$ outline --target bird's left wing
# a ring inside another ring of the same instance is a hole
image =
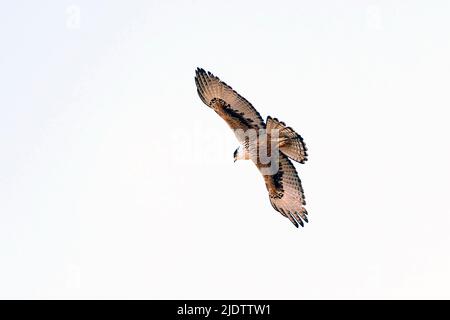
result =
[[[276,173],[272,175],[263,175],[269,195],[270,201],[274,209],[290,220],[297,228],[299,224],[303,226],[303,220],[308,222],[306,209],[304,208],[305,202],[304,194],[300,179],[293,164],[285,155],[280,152],[278,156],[279,165]]]
[[[233,130],[241,129],[245,131],[249,129],[264,129],[265,125],[264,121],[256,109],[248,101],[229,86],[211,73],[199,68],[196,71],[195,82],[197,87],[197,91],[201,99],[205,104],[213,109],[222,117]],[[242,144],[241,137],[237,135],[238,139]]]

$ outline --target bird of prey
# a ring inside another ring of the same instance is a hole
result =
[[[251,104],[228,85],[210,72],[207,72],[199,67],[196,71],[195,82],[200,99],[223,119],[234,132],[241,145],[234,152],[234,160],[252,160],[263,176],[272,207],[287,218],[298,228],[299,224],[303,227],[303,221],[308,222],[305,199],[303,189],[296,170],[290,159],[303,164],[307,159],[307,149],[302,137],[291,128],[276,118],[268,116],[265,122],[259,113]]]

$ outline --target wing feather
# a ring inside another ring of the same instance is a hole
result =
[[[265,125],[264,121],[258,111],[244,98],[229,86],[211,73],[199,68],[196,71],[195,82],[197,87],[197,91],[202,101],[208,106],[215,110],[228,124],[233,130],[240,129],[247,130],[251,128],[254,129],[264,129]]]
[[[273,208],[289,219],[297,228],[299,225],[303,226],[303,221],[308,222],[306,209],[303,207],[306,205],[304,193],[301,181],[294,166],[287,156],[280,152],[279,155],[279,167],[277,172],[272,175],[263,175],[265,180],[267,189],[269,193],[269,197]]]

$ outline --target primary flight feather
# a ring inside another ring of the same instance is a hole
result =
[[[290,220],[296,227],[304,225],[303,221],[308,222],[303,189],[296,170],[290,159],[302,163],[307,160],[307,149],[302,137],[284,123],[275,118],[268,116],[265,122],[256,109],[243,97],[213,74],[198,67],[196,71],[195,81],[200,98],[205,104],[216,112],[229,126],[234,132],[241,145],[234,153],[235,161],[240,159],[253,161],[263,176],[269,195],[270,202],[274,209]]]

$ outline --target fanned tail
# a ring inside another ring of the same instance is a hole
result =
[[[269,134],[273,129],[278,131],[279,150],[288,157],[295,161],[300,163],[304,163],[307,159],[307,149],[302,137],[297,133],[290,127],[287,127],[285,123],[280,121],[276,118],[269,117],[268,115],[266,123],[266,129]]]

